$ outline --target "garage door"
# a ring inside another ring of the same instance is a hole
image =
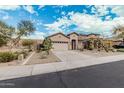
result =
[[[68,43],[62,42],[58,42],[60,43],[53,43],[53,47],[54,49],[52,50],[68,50]]]

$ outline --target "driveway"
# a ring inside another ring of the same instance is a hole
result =
[[[54,54],[60,59],[65,62],[72,62],[77,61],[81,61],[93,58],[95,57],[88,55],[81,53],[77,51],[75,51],[69,50],[71,51],[67,50],[69,51],[53,51]]]

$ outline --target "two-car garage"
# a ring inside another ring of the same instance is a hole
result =
[[[69,38],[63,34],[62,33],[59,33],[55,34],[51,36],[48,37],[52,40],[53,48],[53,50],[68,50],[69,45],[68,47],[69,39]]]
[[[68,43],[66,42],[53,42],[53,49],[56,50],[68,50]]]

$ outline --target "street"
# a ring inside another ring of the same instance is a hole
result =
[[[115,62],[103,64],[91,66],[81,68],[77,69],[70,70],[58,72],[50,73],[46,74],[38,75],[27,77],[14,79],[8,80],[0,81],[0,87],[6,88],[10,87],[15,88],[65,88],[63,87],[68,88],[119,88],[124,87],[124,61],[118,61],[120,62]]]

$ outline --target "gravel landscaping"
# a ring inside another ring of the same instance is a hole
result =
[[[124,52],[113,52],[109,51],[109,52],[102,51],[98,51],[92,50],[93,51],[89,50],[86,50],[82,51],[77,51],[82,53],[83,53],[83,54],[92,56],[97,57],[102,57],[109,56],[120,55],[124,54]]]
[[[43,57],[42,58],[42,53],[35,53],[29,60],[26,65],[37,64],[51,63],[56,62],[61,62],[61,60],[51,52],[50,51],[49,55],[47,55]]]
[[[14,61],[6,62],[5,63],[3,62],[4,63],[0,62],[0,67],[11,66],[18,66],[22,64],[23,63],[18,60],[12,60]],[[29,53],[25,59],[24,60],[27,58],[28,58],[28,55],[29,57],[32,52],[29,52]]]

